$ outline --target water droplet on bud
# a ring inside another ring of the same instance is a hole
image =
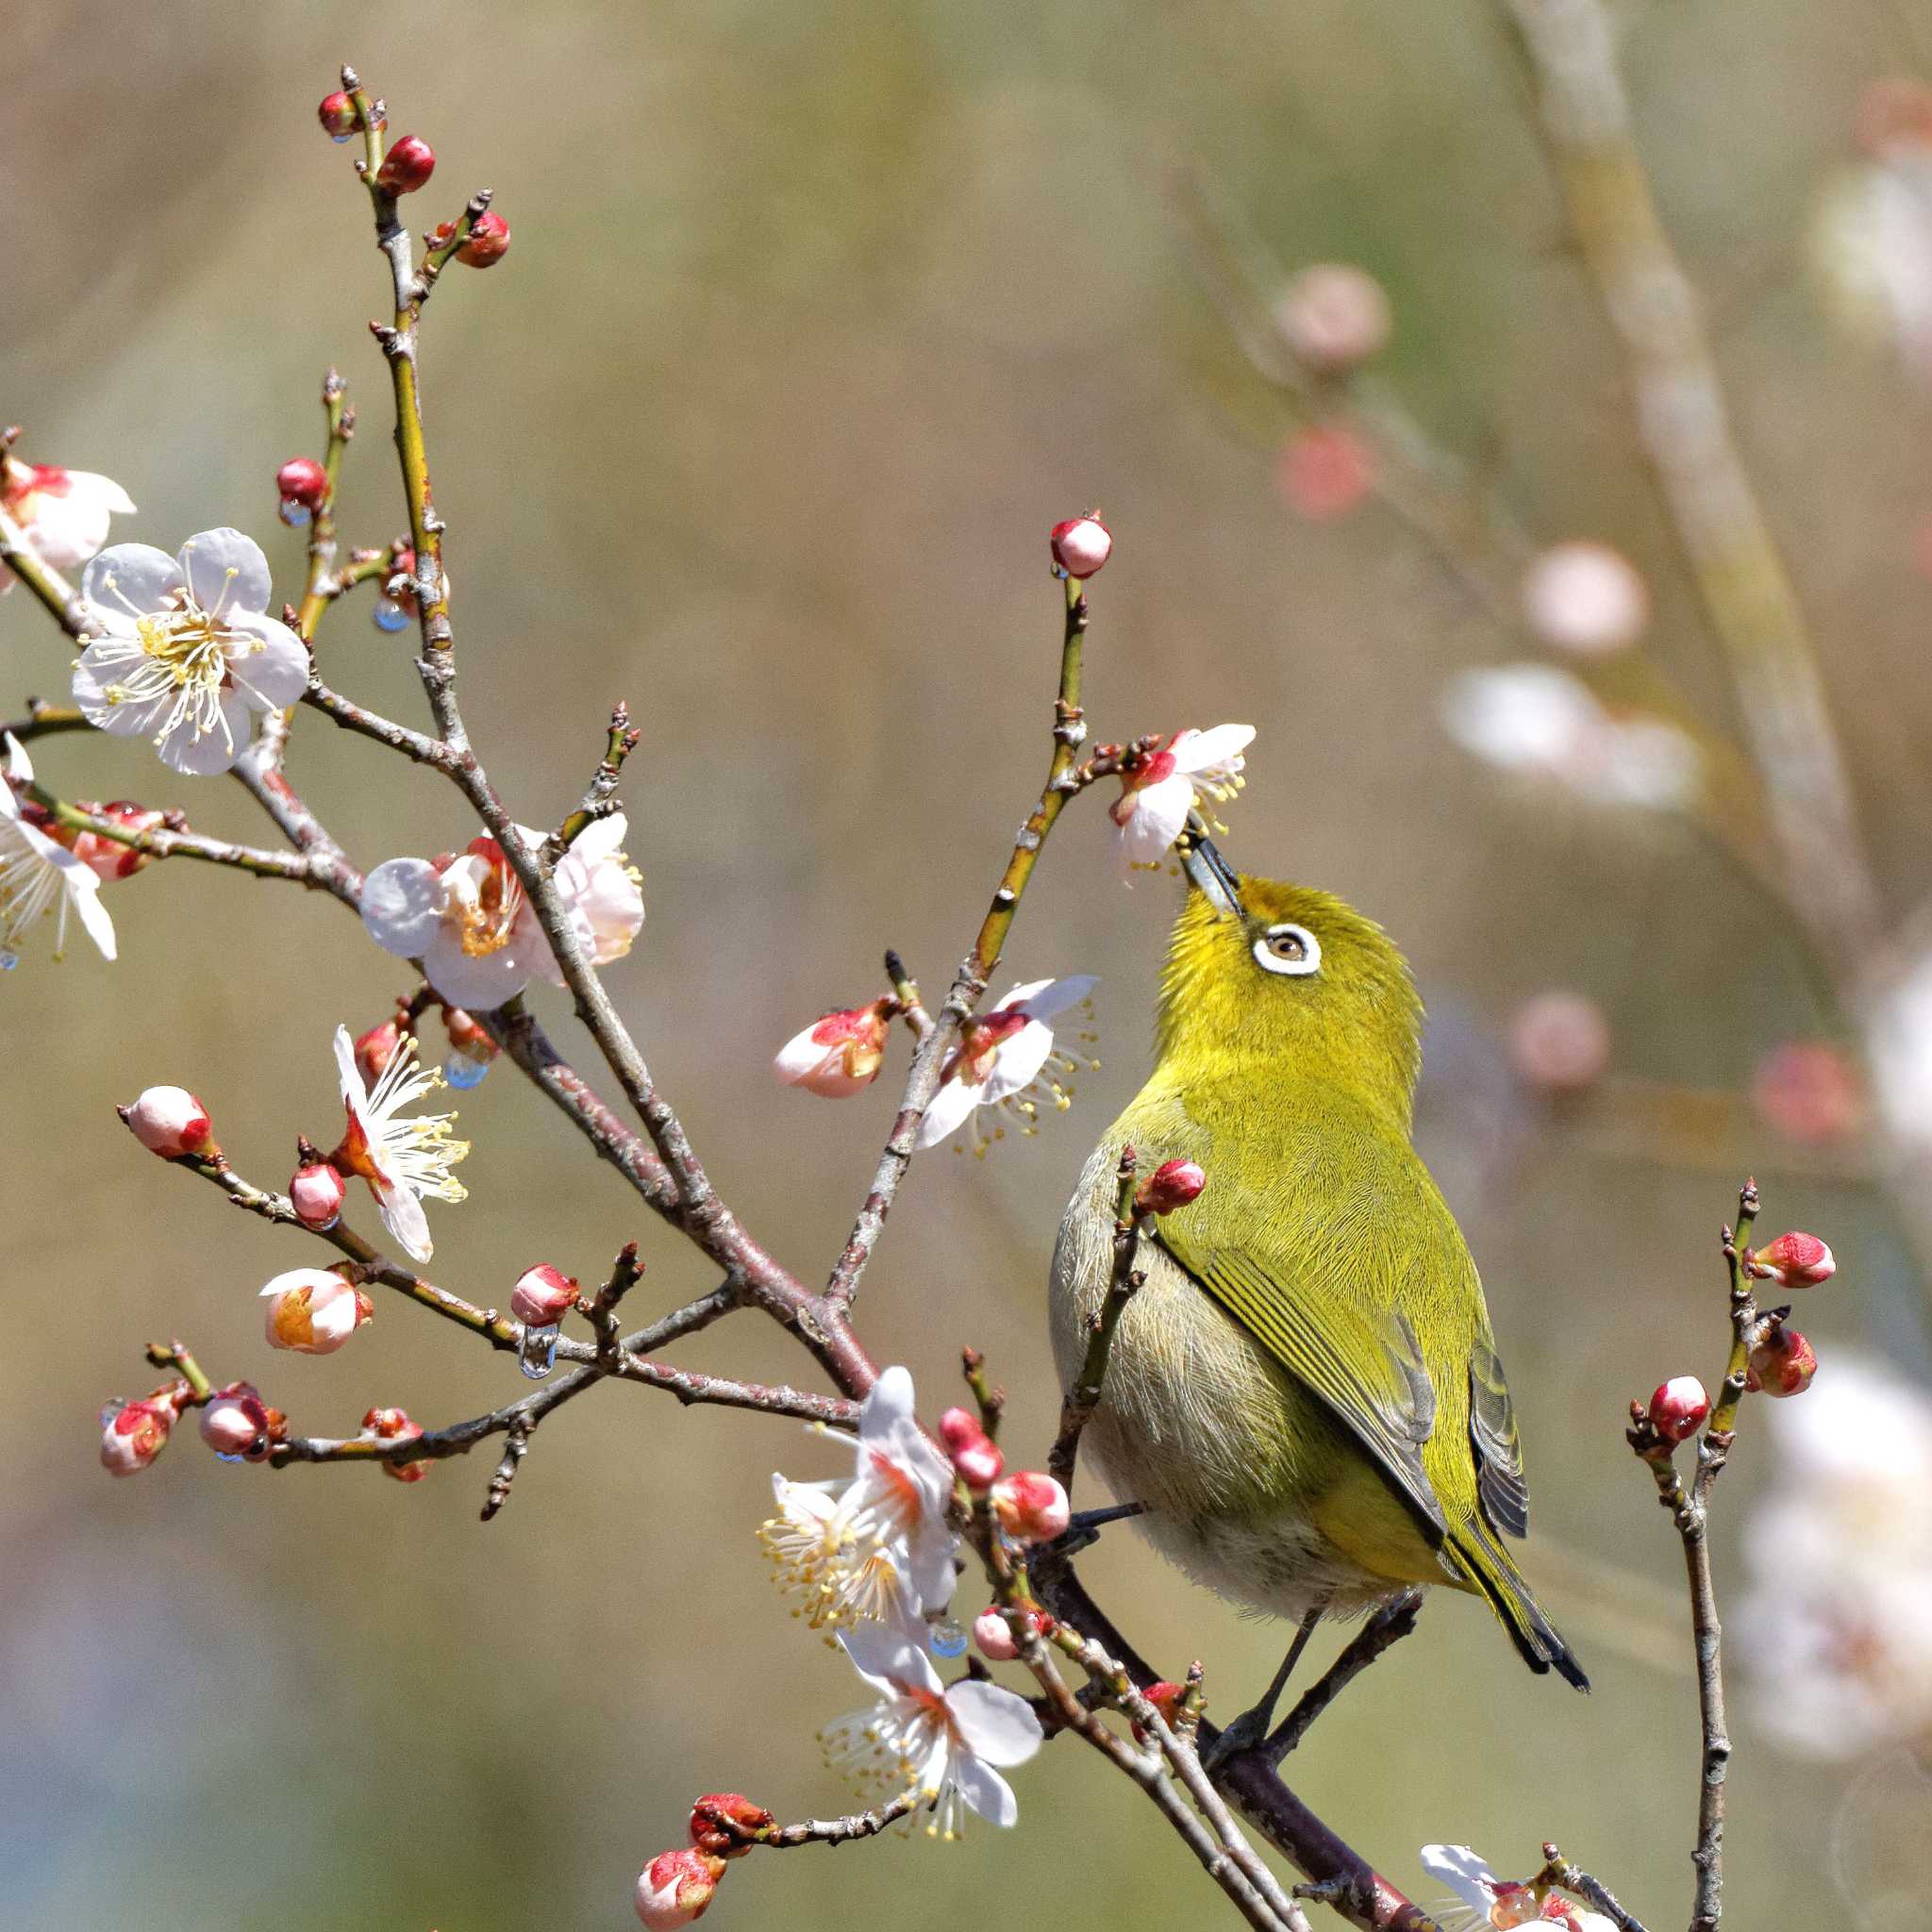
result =
[[[397,633],[407,628],[409,621],[408,614],[398,603],[391,599],[382,598],[374,606],[373,620],[378,629],[388,633]]]
[[[520,1347],[520,1365],[525,1375],[531,1379],[541,1379],[549,1374],[554,1364],[560,1324],[552,1324],[544,1326],[525,1326]]]
[[[354,135],[345,133],[330,136],[334,144],[345,144],[354,139]]]
[[[280,503],[279,515],[285,525],[294,528],[304,527],[311,522],[311,513],[308,508],[292,498],[283,498]]]
[[[443,1076],[451,1087],[459,1091],[470,1091],[480,1085],[490,1071],[491,1061],[473,1058],[467,1055],[452,1053],[442,1066]]]
[[[0,949],[0,971],[12,972],[20,963],[19,955],[11,950]]]
[[[930,1628],[929,1641],[932,1651],[941,1657],[951,1658],[963,1655],[968,1646],[968,1630],[957,1618],[948,1617]]]

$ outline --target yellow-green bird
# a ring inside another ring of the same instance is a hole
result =
[[[1143,1175],[1172,1158],[1197,1161],[1208,1180],[1195,1201],[1163,1217],[1138,1251],[1146,1280],[1122,1314],[1083,1448],[1155,1544],[1200,1582],[1240,1604],[1303,1621],[1303,1637],[1241,1739],[1255,1741],[1305,1637],[1321,1615],[1356,1612],[1410,1584],[1444,1584],[1486,1598],[1529,1666],[1589,1688],[1578,1662],[1536,1601],[1504,1541],[1527,1530],[1527,1497],[1515,1419],[1477,1274],[1460,1229],[1410,1141],[1412,1095],[1420,1066],[1422,1008],[1404,958],[1381,928],[1332,894],[1234,873],[1205,837],[1182,854],[1191,887],[1172,937],[1160,992],[1155,1072],[1089,1159],[1061,1227],[1052,1270],[1052,1333],[1062,1386],[1073,1386],[1111,1274],[1119,1154],[1131,1143]]]

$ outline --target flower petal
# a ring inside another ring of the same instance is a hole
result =
[[[1445,1884],[1463,1902],[1486,1919],[1496,1895],[1497,1880],[1488,1865],[1467,1845],[1428,1844],[1421,1848],[1419,1860],[1431,1876]]]
[[[1180,734],[1171,747],[1179,773],[1191,774],[1211,771],[1240,758],[1256,736],[1255,726],[1237,724],[1226,724],[1203,731],[1187,731]]]
[[[345,1024],[339,1024],[333,1037],[332,1046],[338,1068],[340,1091],[344,1104],[360,1108],[366,1101],[366,1091],[361,1074],[356,1061],[354,1041]]]
[[[29,758],[25,748],[13,735],[8,732],[4,740],[8,758],[8,775],[17,782],[23,784],[32,783],[35,774]]]
[[[993,1065],[983,1084],[983,1099],[988,1102],[995,1102],[1028,1087],[1041,1072],[1053,1049],[1052,1029],[1038,1020],[1031,1020],[996,1049]]]
[[[391,1234],[410,1259],[424,1263],[432,1257],[433,1248],[425,1215],[418,1196],[407,1186],[375,1187],[372,1185],[380,1216]]]
[[[627,833],[627,819],[625,813],[619,812],[592,821],[569,847],[570,856],[581,861],[586,867],[592,868],[621,850]]]
[[[915,1399],[913,1379],[909,1371],[902,1365],[891,1365],[881,1372],[864,1399],[859,1410],[860,1444],[867,1445],[881,1439],[894,1424],[910,1421],[914,1413]]]
[[[223,526],[199,533],[184,541],[179,554],[180,566],[194,599],[202,609],[230,617],[245,613],[261,613],[266,609],[272,593],[272,579],[265,555],[252,538],[231,527]]]
[[[29,824],[22,823],[15,829],[43,863],[57,870],[67,899],[103,956],[111,962],[117,956],[116,939],[110,917],[99,902],[100,877],[82,860]],[[4,781],[0,781],[0,791],[7,791]]]
[[[991,1764],[1010,1766],[1027,1762],[1040,1748],[1044,1737],[1039,1719],[1025,1699],[1001,1685],[969,1679],[954,1684],[946,1693],[946,1704],[958,1731],[973,1754]]]
[[[137,542],[109,546],[88,562],[80,589],[85,600],[114,613],[148,615],[162,609],[170,593],[179,590],[187,580],[176,559],[153,546]]]
[[[916,1141],[919,1150],[928,1149],[946,1140],[968,1121],[985,1097],[980,1087],[956,1078],[944,1081],[936,1091],[922,1119]]]
[[[1058,979],[1035,983],[1024,991],[1024,998],[1016,997],[1023,990],[1018,989],[1001,1006],[1023,1009],[1034,1020],[1046,1020],[1088,998],[1101,982],[1096,975],[1075,974]]]
[[[975,1813],[997,1826],[1010,1827],[1018,1822],[1017,1799],[1008,1783],[988,1763],[967,1754],[956,1757],[952,1769],[952,1778],[966,1805]]]
[[[111,513],[136,514],[137,507],[121,485],[101,474],[71,470],[68,474],[71,492],[92,496]]]
[[[525,988],[532,974],[521,948],[508,944],[487,954],[468,955],[451,927],[439,922],[422,955],[425,975],[443,999],[473,1012],[487,1012],[504,1005]]]
[[[308,686],[311,665],[308,651],[295,632],[276,620],[250,613],[229,616],[229,628],[246,633],[259,641],[260,649],[231,656],[228,673],[236,684],[253,695],[261,709],[282,709],[296,703]]]
[[[371,938],[383,949],[403,958],[420,958],[441,926],[443,893],[441,876],[429,861],[415,858],[398,858],[380,863],[367,874],[361,903],[362,920]]]
[[[1194,786],[1190,778],[1178,773],[1145,788],[1131,796],[1131,808],[1124,823],[1116,818],[1118,854],[1124,874],[1130,879],[1133,869],[1158,866],[1184,828],[1195,799]]]
[[[942,1687],[923,1642],[915,1642],[909,1632],[894,1625],[864,1620],[839,1631],[838,1639],[857,1672],[885,1696],[897,1697],[909,1690],[941,1694]]]

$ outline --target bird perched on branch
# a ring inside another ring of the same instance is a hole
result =
[[[1078,1377],[1113,1269],[1120,1152],[1131,1144],[1144,1174],[1174,1158],[1199,1163],[1206,1188],[1141,1235],[1136,1259],[1145,1280],[1121,1314],[1084,1445],[1121,1501],[1143,1505],[1142,1531],[1196,1579],[1240,1604],[1301,1621],[1302,1633],[1265,1701],[1232,1727],[1232,1744],[1259,1742],[1292,1661],[1322,1615],[1356,1612],[1412,1584],[1441,1584],[1486,1598],[1529,1666],[1588,1689],[1583,1669],[1540,1607],[1505,1544],[1527,1530],[1527,1495],[1514,1414],[1478,1277],[1460,1230],[1409,1140],[1423,1012],[1403,957],[1380,928],[1332,894],[1234,873],[1205,835],[1182,854],[1191,887],[1172,937],[1159,997],[1156,1071],[1090,1158],[1062,1224],[1052,1268],[1052,1337],[1063,1387]]]

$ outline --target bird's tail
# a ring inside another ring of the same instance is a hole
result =
[[[1509,1555],[1479,1524],[1472,1524],[1450,1535],[1445,1550],[1473,1586],[1486,1597],[1529,1667],[1541,1674],[1553,1669],[1581,1691],[1590,1690],[1589,1680],[1572,1650],[1551,1624]]]

